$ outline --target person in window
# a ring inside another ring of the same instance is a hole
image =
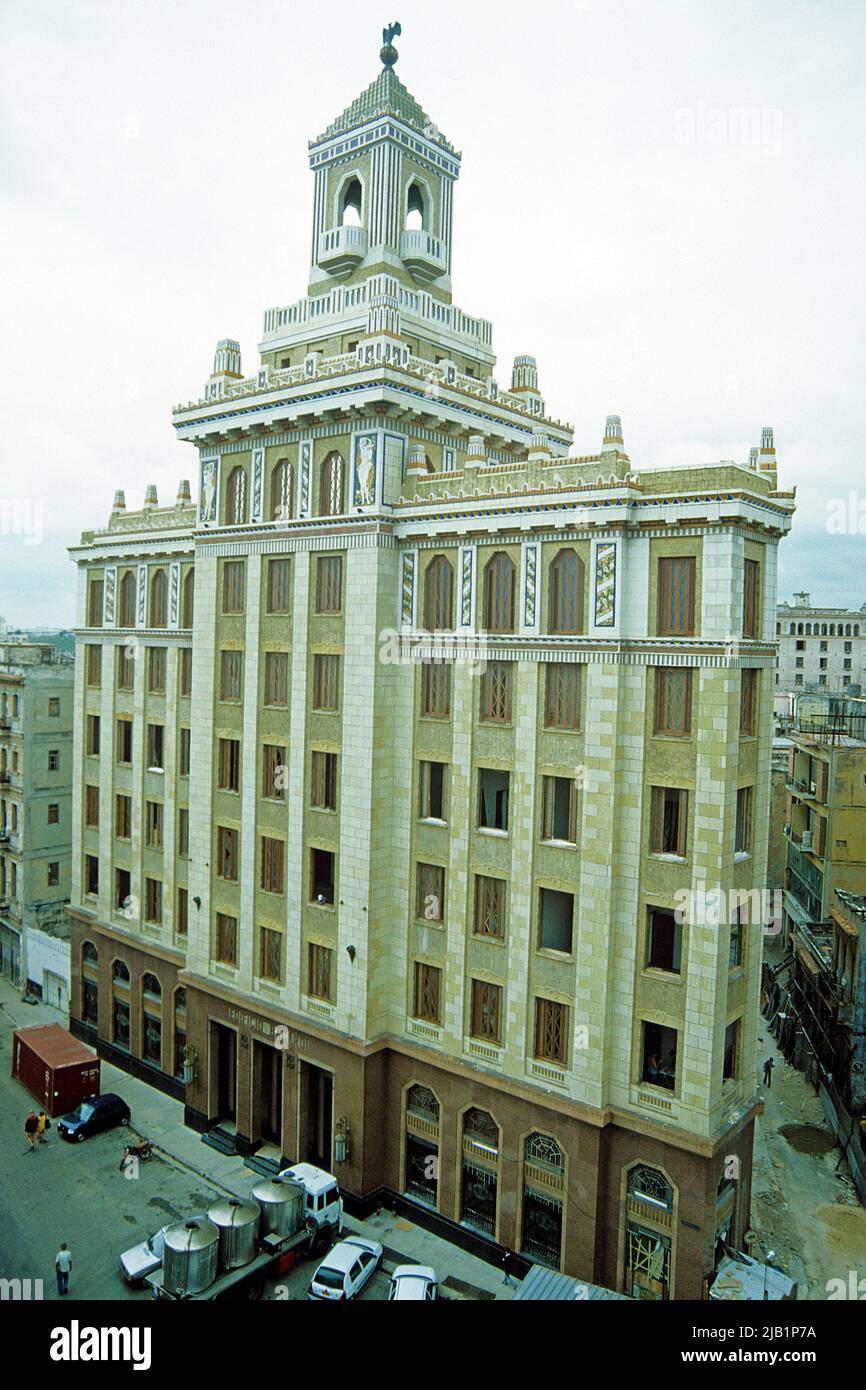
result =
[[[657,1084],[662,1074],[660,1057],[656,1051],[648,1059],[646,1071],[648,1080]]]

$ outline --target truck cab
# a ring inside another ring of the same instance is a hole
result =
[[[278,1176],[282,1179],[290,1178],[301,1184],[305,1190],[304,1214],[305,1220],[314,1222],[318,1228],[330,1227],[339,1235],[343,1229],[343,1202],[335,1176],[309,1163],[299,1163],[282,1171]]]

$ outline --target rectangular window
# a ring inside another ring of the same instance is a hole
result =
[[[89,855],[85,855],[84,862],[85,876],[85,894],[97,896],[99,888],[99,859],[95,856]]]
[[[115,834],[118,839],[131,839],[131,796],[119,794],[115,798]]]
[[[86,715],[86,752],[88,756],[98,756],[100,751],[100,716],[96,715]]]
[[[243,653],[238,651],[223,650],[221,657],[220,699],[225,702],[239,703],[241,699],[241,692],[243,657]]]
[[[102,671],[102,647],[98,645],[86,645],[86,682],[88,686],[100,686]]]
[[[124,764],[130,764],[132,760],[133,736],[133,725],[131,719],[122,718],[117,720],[116,730],[117,738],[117,762]]]
[[[179,648],[178,653],[179,681],[179,693],[181,697],[187,697],[191,695],[192,687],[192,648]]]
[[[759,672],[755,669],[742,669],[741,674],[740,711],[740,737],[747,737],[754,736],[756,732],[756,715]]]
[[[311,785],[311,804],[314,808],[332,811],[337,810],[337,754],[315,751],[312,754]]]
[[[650,826],[650,853],[686,856],[688,812],[688,790],[652,786],[651,791]]]
[[[545,673],[545,725],[550,728],[573,730],[580,730],[581,667],[575,664],[557,663],[547,663]]]
[[[48,771],[58,771],[60,767],[60,755],[59,750],[48,750],[47,767]]]
[[[445,821],[445,795],[446,765],[438,762],[421,761],[419,765],[419,818],[441,821]]]
[[[510,780],[510,774],[499,770],[480,768],[479,773],[479,795],[478,826],[483,829],[503,831],[508,831],[508,811]]]
[[[218,789],[239,792],[240,788],[240,743],[238,739],[220,738],[218,744]]]
[[[59,862],[49,862],[47,866],[47,885],[51,887],[59,885]]]
[[[544,776],[542,787],[542,839],[546,841],[554,841],[571,844],[576,843],[577,805],[577,791],[574,779],[552,776]]]
[[[327,1001],[331,1001],[331,971],[332,951],[327,947],[310,942],[308,960],[308,995]]]
[[[134,686],[134,670],[135,666],[133,649],[127,644],[117,646],[116,669],[116,682],[118,690],[132,690]]]
[[[723,1081],[735,1079],[738,1071],[740,1020],[735,1020],[726,1027],[724,1043],[723,1064]]]
[[[285,843],[262,835],[261,840],[261,887],[263,891],[278,894],[283,894]]]
[[[189,853],[189,809],[181,806],[178,810],[178,821],[177,838],[178,846],[177,850],[179,858],[187,858]]]
[[[682,925],[676,919],[676,914],[669,910],[654,908],[647,908],[647,917],[645,964],[647,968],[657,969],[665,972],[679,974],[681,970],[682,940]]]
[[[539,948],[570,954],[572,950],[573,934],[574,899],[573,894],[542,887],[539,891],[539,933],[538,942]]]
[[[689,737],[691,732],[692,668],[667,668],[657,667],[655,685],[654,734],[672,737]]]
[[[189,728],[180,727],[179,734],[178,775],[181,777],[188,777],[190,773],[190,758],[191,732]]]
[[[743,621],[743,636],[749,638],[757,638],[759,634],[760,568],[758,562],[753,560],[744,560]]]
[[[102,579],[91,579],[89,584],[88,601],[88,627],[103,627],[103,596],[104,584]]]
[[[315,848],[311,850],[310,893],[310,900],[320,906],[333,905],[335,893],[335,854],[330,851]]]
[[[265,652],[265,675],[264,704],[270,706],[286,707],[288,701],[288,654],[280,652]]]
[[[216,958],[218,962],[232,966],[237,966],[237,918],[221,913],[216,914]]]
[[[339,665],[339,656],[327,654],[314,654],[313,686],[313,708],[318,711],[336,711],[338,707]]]
[[[317,561],[316,608],[317,614],[340,614],[342,606],[342,555],[320,557]]]
[[[164,770],[164,726],[160,724],[148,724],[147,729],[147,764],[148,770]]]
[[[268,559],[267,582],[267,613],[272,614],[288,614],[290,610],[290,590],[291,562],[289,558],[281,557]]]
[[[445,869],[441,866],[418,862],[416,870],[416,918],[428,921],[442,922],[444,918],[445,896]]]
[[[157,924],[161,923],[162,917],[162,882],[151,878],[145,878],[145,920],[150,923]]]
[[[149,848],[161,848],[163,835],[163,810],[162,803],[147,801],[145,805],[145,821],[146,843]]]
[[[129,870],[117,867],[115,871],[115,893],[114,906],[116,911],[128,911],[130,903],[131,887],[131,875]]]
[[[660,558],[658,564],[658,607],[657,628],[659,636],[693,636],[695,629],[695,582],[696,560],[693,556]]]
[[[676,1030],[667,1026],[645,1021],[641,1024],[642,1031],[641,1080],[674,1091],[676,1084],[677,1048],[678,1039]]]
[[[238,875],[238,830],[226,827],[217,826],[217,873],[219,877],[227,881],[237,881]]]
[[[746,911],[742,908],[738,908],[735,912],[731,923],[729,949],[729,969],[733,970],[739,967],[744,963],[745,955],[745,924],[743,919]]]
[[[565,1065],[567,1056],[567,1022],[568,1010],[566,1006],[557,1002],[541,998],[536,998],[536,1020],[535,1055],[537,1059]]]
[[[446,719],[450,717],[451,664],[429,661],[423,663],[421,669],[421,712],[424,717]]]
[[[262,794],[265,798],[283,801],[287,783],[287,769],[285,761],[286,749],[281,746],[265,744],[263,748],[263,771]]]
[[[148,693],[164,693],[166,686],[166,649],[161,647],[148,647],[147,653]]]
[[[416,962],[415,967],[413,1014],[416,1018],[436,1024],[440,1024],[441,990],[441,970],[431,965]]]
[[[184,887],[178,887],[177,892],[177,909],[176,930],[178,935],[186,935],[188,932],[188,888]]]
[[[502,987],[488,982],[472,979],[471,1015],[471,1035],[476,1038],[495,1045],[501,1045],[502,1008]]]
[[[260,928],[260,970],[261,978],[276,983],[283,983],[283,939],[281,933],[267,928]]]
[[[223,564],[223,599],[222,608],[223,614],[242,614],[244,609],[244,592],[245,562],[225,560]]]
[[[512,691],[512,663],[498,662],[489,662],[481,676],[481,707],[480,716],[483,722],[502,723],[511,723]]]
[[[475,881],[475,903],[474,928],[477,935],[502,939],[505,934],[505,919],[506,885],[504,880],[476,874]]]
[[[735,853],[750,853],[752,840],[752,823],[753,787],[745,787],[738,790],[737,797],[735,842]]]
[[[60,701],[59,697],[49,697],[48,704],[48,713],[49,717],[59,717],[60,713]],[[12,712],[17,715],[17,704]]]
[[[47,824],[58,824],[60,819],[59,814],[59,803],[49,803],[47,809]],[[97,819],[96,823],[98,824],[98,798],[97,800],[96,811],[97,815]]]

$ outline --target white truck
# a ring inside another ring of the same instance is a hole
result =
[[[235,1267],[226,1267],[221,1257],[223,1246],[218,1237],[218,1228],[207,1217],[180,1224],[165,1234],[163,1264],[145,1277],[153,1298],[169,1301],[211,1301],[226,1297],[259,1299],[268,1277],[275,1277],[289,1269],[297,1257],[313,1256],[327,1249],[343,1229],[344,1205],[335,1176],[310,1164],[300,1163],[282,1171],[271,1183],[258,1183],[247,1203],[231,1202],[241,1212],[249,1226],[249,1212],[255,1228],[255,1206],[259,1208],[260,1220],[254,1242],[250,1228],[246,1250],[232,1261]],[[297,1194],[298,1200],[284,1205],[266,1200],[283,1185]],[[241,1226],[235,1252],[242,1247],[244,1233]],[[280,1219],[267,1219],[276,1210]],[[228,1233],[232,1239],[236,1234],[233,1228]]]

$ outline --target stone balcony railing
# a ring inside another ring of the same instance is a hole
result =
[[[353,226],[342,226],[325,231],[319,238],[317,262],[323,269],[336,273],[343,273],[354,269],[363,259],[367,253],[368,239],[366,228]]]
[[[363,315],[374,299],[384,295],[392,299],[400,312],[428,324],[433,324],[465,340],[469,351],[480,347],[489,351],[492,343],[492,325],[490,321],[469,315],[452,303],[444,303],[425,290],[414,290],[402,285],[393,276],[375,275],[358,285],[336,286],[325,294],[306,297],[289,306],[271,308],[265,312],[263,348],[267,352],[269,340],[277,340],[294,330],[325,321],[343,319],[354,313]]]
[[[401,233],[400,250],[401,258],[409,271],[420,279],[433,280],[446,273],[447,267],[442,240],[422,230],[412,230]]]

